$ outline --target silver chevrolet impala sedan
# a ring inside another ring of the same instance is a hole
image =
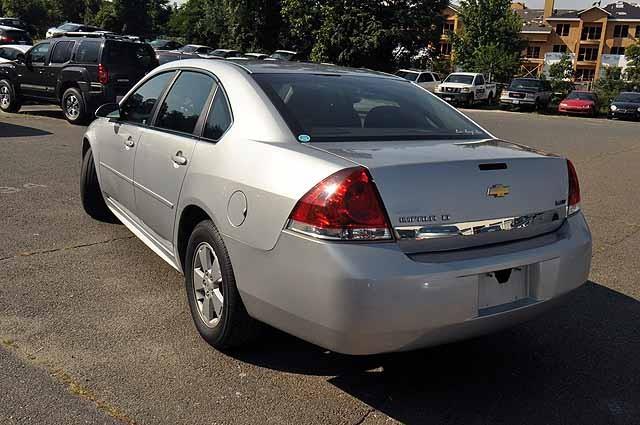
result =
[[[404,79],[371,71],[298,63],[213,61],[196,59],[167,63],[146,76],[117,104],[103,105],[83,138],[81,192],[84,210],[95,219],[123,223],[152,250],[185,276],[186,293],[196,328],[208,343],[222,350],[250,341],[264,322],[336,353],[367,354],[415,349],[491,332],[532,318],[588,279],[592,246],[590,232],[580,208],[580,191],[576,171],[569,160],[499,139],[427,91]]]

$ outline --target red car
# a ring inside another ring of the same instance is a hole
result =
[[[588,91],[572,91],[565,99],[561,101],[558,107],[558,112],[560,113],[589,115],[593,116],[597,114],[597,106],[598,102],[596,94]]]

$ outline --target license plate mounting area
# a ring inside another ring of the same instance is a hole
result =
[[[530,287],[531,273],[531,266],[521,266],[513,268],[498,270],[489,273],[485,273],[478,275],[478,306],[479,314],[483,315],[497,307],[504,305],[508,311],[510,303],[515,308],[525,300],[533,300]]]

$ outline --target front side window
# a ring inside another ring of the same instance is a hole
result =
[[[32,63],[45,63],[50,47],[50,43],[42,43],[35,46],[30,53]]]
[[[431,94],[407,81],[367,76],[290,73],[286,74],[256,74],[252,75],[271,100],[298,139],[303,142],[370,141],[418,140],[429,139],[458,139],[488,137],[486,133],[451,107],[445,105]]]
[[[475,80],[475,84],[476,86],[483,85],[485,84],[484,77],[482,75],[478,75]]]
[[[206,122],[203,134],[204,137],[211,140],[219,140],[229,127],[232,121],[231,113],[229,109],[226,97],[223,91],[218,87],[212,107]]]
[[[176,73],[172,71],[155,76],[144,83],[121,104],[120,109],[120,117],[124,121],[146,125],[149,121],[155,105],[170,80]]]
[[[64,63],[68,62],[71,58],[72,51],[74,46],[75,42],[71,41],[61,41],[56,44],[52,54],[51,63]]]
[[[97,64],[99,61],[99,56],[101,45],[101,41],[84,41],[80,43],[80,44],[75,55],[75,59],[77,63],[93,64]]]
[[[161,128],[189,134],[193,134],[197,122],[205,106],[215,82],[211,77],[204,74],[189,71],[182,72],[171,88],[159,111],[155,126]]]

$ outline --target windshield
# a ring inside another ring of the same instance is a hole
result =
[[[270,57],[274,59],[289,61],[294,55],[293,53],[279,52],[274,52]]]
[[[445,83],[455,83],[471,85],[473,82],[474,77],[469,75],[453,74],[451,74],[446,78]]]
[[[152,47],[156,48],[159,47],[163,47],[165,46],[170,42],[166,40],[155,40],[149,43]]]
[[[538,80],[526,79],[514,79],[508,89],[515,90],[523,89],[528,90],[537,90],[542,88],[542,81]]]
[[[186,45],[179,49],[181,52],[188,53],[192,53],[196,51],[198,47],[196,46],[190,45]]]
[[[409,81],[415,82],[417,79],[419,75],[418,73],[409,71],[398,71],[394,74],[397,76],[405,79]]]
[[[614,101],[619,102],[640,103],[640,93],[621,93]]]
[[[57,28],[64,31],[75,31],[79,26],[80,25],[76,24],[66,23],[68,24],[64,24]]]
[[[407,81],[365,76],[302,74],[252,74],[254,78],[270,98],[300,142],[396,140],[488,138],[487,134],[453,108],[444,104],[431,94]]]
[[[595,101],[595,96],[593,93],[583,92],[576,92],[574,91],[567,96],[567,99],[584,100],[588,100]]]

